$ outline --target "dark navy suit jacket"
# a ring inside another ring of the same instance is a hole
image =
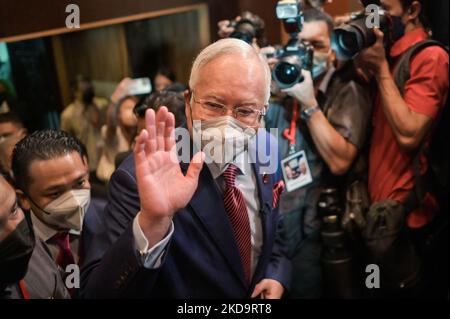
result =
[[[258,161],[253,165],[258,181],[257,186],[260,200],[263,234],[263,244],[261,254],[251,284],[246,284],[238,250],[224,206],[222,196],[218,190],[208,168],[205,164],[199,176],[198,188],[187,206],[176,213],[173,219],[175,230],[163,257],[161,265],[156,269],[146,269],[136,248],[132,228],[133,220],[140,210],[140,206],[135,173],[134,157],[130,155],[111,177],[109,188],[109,202],[105,209],[104,214],[97,219],[96,232],[86,253],[86,258],[81,271],[81,292],[83,298],[249,298],[257,282],[265,278],[275,279],[288,289],[291,273],[291,265],[286,256],[284,241],[281,235],[282,225],[279,221],[278,207],[273,207],[273,190],[275,185],[281,178],[278,173],[270,174],[263,174],[264,166],[273,165],[273,161],[279,161],[272,157],[265,163]],[[257,138],[264,141],[266,152],[278,156],[278,150],[275,139],[261,128],[258,132]],[[188,167],[188,163],[180,163],[181,169],[185,173]]]

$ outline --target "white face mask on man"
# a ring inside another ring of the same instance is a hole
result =
[[[66,192],[51,202],[42,209],[43,213],[41,216],[42,221],[51,226],[59,229],[81,231],[85,214],[89,206],[91,196],[90,189],[77,189]]]
[[[248,149],[248,145],[250,141],[256,134],[257,128],[250,128],[233,117],[231,116],[221,116],[208,120],[199,121],[197,120],[193,121],[193,140],[197,147],[201,148],[206,155],[205,161],[208,163],[215,163],[222,169],[226,164],[230,163],[240,154]]]
[[[312,73],[312,77],[314,80],[318,78],[325,73],[328,69],[328,61],[330,53],[316,52],[314,52],[313,59],[313,67],[311,73]]]

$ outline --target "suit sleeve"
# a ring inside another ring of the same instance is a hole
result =
[[[86,298],[109,298],[138,297],[143,294],[144,290],[151,289],[159,273],[159,269],[147,269],[143,267],[142,259],[136,248],[133,232],[133,221],[140,209],[139,198],[135,178],[126,170],[119,168],[113,175],[110,181],[108,195],[108,203],[103,213],[96,220],[97,225],[89,225],[90,228],[96,230],[89,248],[85,253],[85,259],[81,271],[81,297]],[[145,282],[145,287],[140,285]]]

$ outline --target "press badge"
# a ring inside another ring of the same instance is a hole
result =
[[[286,187],[287,192],[290,192],[305,186],[309,184],[313,181],[312,176],[306,156],[305,151],[303,150],[290,155],[281,161],[283,175]]]

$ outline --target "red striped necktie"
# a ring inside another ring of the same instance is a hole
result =
[[[226,186],[226,189],[224,195],[224,203],[227,214],[233,230],[234,236],[240,255],[244,271],[245,278],[249,284],[250,283],[251,275],[251,235],[249,219],[245,202],[242,192],[235,186],[235,179],[239,169],[234,165],[230,164],[223,174]]]
[[[59,233],[52,237],[53,242],[59,247],[59,251],[56,262],[65,272],[67,266],[71,264],[75,264],[74,258],[72,252],[71,253],[70,242],[69,233],[65,232],[61,232],[63,233]]]

